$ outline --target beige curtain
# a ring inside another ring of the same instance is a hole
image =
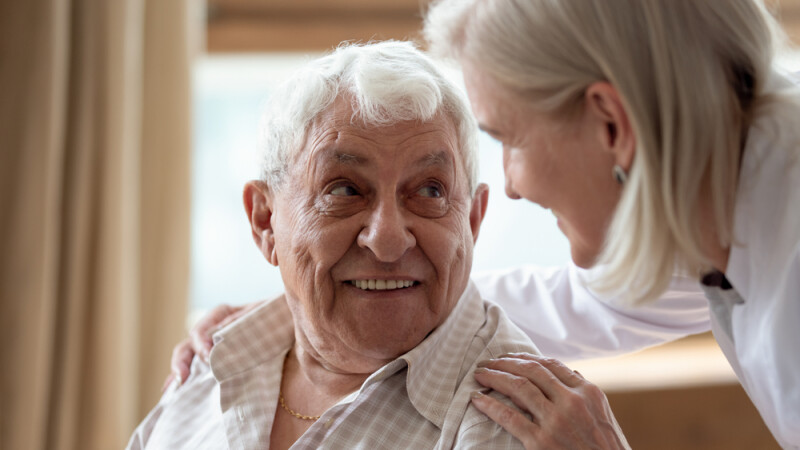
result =
[[[185,334],[184,323],[188,287],[190,118],[190,58],[197,14],[190,14],[190,0],[2,0],[0,8],[0,318],[0,449],[110,449],[123,447],[134,427],[157,401],[168,366],[170,347]]]

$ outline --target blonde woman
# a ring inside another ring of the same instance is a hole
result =
[[[445,0],[434,3],[426,17],[425,33],[433,52],[460,63],[473,111],[483,129],[502,143],[507,195],[527,199],[553,211],[570,243],[574,264],[588,269],[588,288],[576,267],[547,271],[523,269],[475,278],[484,296],[500,303],[547,356],[564,359],[628,351],[710,328],[744,387],[778,442],[786,448],[800,447],[800,245],[800,95],[794,82],[773,67],[776,27],[762,3],[752,0],[603,0]],[[558,361],[525,355],[513,355],[490,361],[474,375],[479,382],[509,396],[530,418],[480,393],[472,399],[476,406],[531,448],[615,448],[624,446],[602,392]],[[687,275],[706,295],[701,304],[678,272]],[[187,342],[176,350],[176,364],[191,351]],[[230,311],[220,310],[202,326],[201,332]],[[196,336],[198,350],[207,351],[208,343]]]
[[[714,335],[750,397],[779,443],[786,447],[800,446],[800,352],[800,132],[800,95],[795,84],[772,68],[776,28],[762,3],[752,0],[695,1],[617,0],[517,0],[445,1],[437,3],[428,13],[425,30],[433,51],[456,59],[461,64],[473,111],[482,127],[502,143],[508,195],[522,197],[552,209],[571,245],[573,261],[580,266],[603,265],[605,275],[593,284],[603,292],[625,291],[630,302],[645,303],[663,293],[676,268],[697,278],[709,299]],[[545,379],[513,359],[493,362],[502,371],[477,375],[480,382],[514,397],[511,373],[531,379],[521,390],[518,405],[538,418],[542,391],[552,390]],[[501,406],[483,396],[475,403],[493,418],[515,429],[526,444],[537,437],[518,414],[502,414]]]

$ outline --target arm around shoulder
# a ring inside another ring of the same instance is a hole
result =
[[[668,290],[656,302],[640,307],[626,307],[615,304],[616,299],[599,296],[588,287],[587,280],[602,275],[602,267],[586,271],[571,264],[555,268],[529,266],[508,270],[477,274],[472,277],[483,297],[499,304],[509,316],[536,344],[545,355],[565,360],[573,360],[622,354],[709,330],[710,326],[708,303],[697,281],[686,277],[675,276]]]

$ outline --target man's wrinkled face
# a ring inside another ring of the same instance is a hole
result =
[[[428,122],[403,122],[388,126],[367,126],[353,120],[349,103],[340,99],[311,125],[304,149],[296,156],[280,189],[271,193],[273,201],[271,225],[274,230],[274,257],[280,268],[296,326],[317,353],[358,355],[369,359],[386,360],[394,358],[416,346],[447,317],[467,285],[473,249],[488,193],[483,185],[472,199],[460,154],[457,130],[450,119],[441,115]]]

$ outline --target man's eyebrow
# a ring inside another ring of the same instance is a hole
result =
[[[448,152],[442,151],[434,151],[423,156],[416,161],[415,160],[415,165],[424,167],[439,166],[449,166],[452,162],[452,158]],[[332,162],[352,166],[364,165],[368,162],[367,158],[342,151],[335,151],[327,158]]]
[[[332,153],[329,159],[334,162],[347,165],[361,165],[365,164],[367,160],[360,156],[349,153],[338,151]]]
[[[416,165],[425,167],[438,166],[442,166],[444,167],[452,165],[452,159],[451,155],[447,152],[443,151],[435,151],[430,153],[429,153],[418,159],[415,163]]]

